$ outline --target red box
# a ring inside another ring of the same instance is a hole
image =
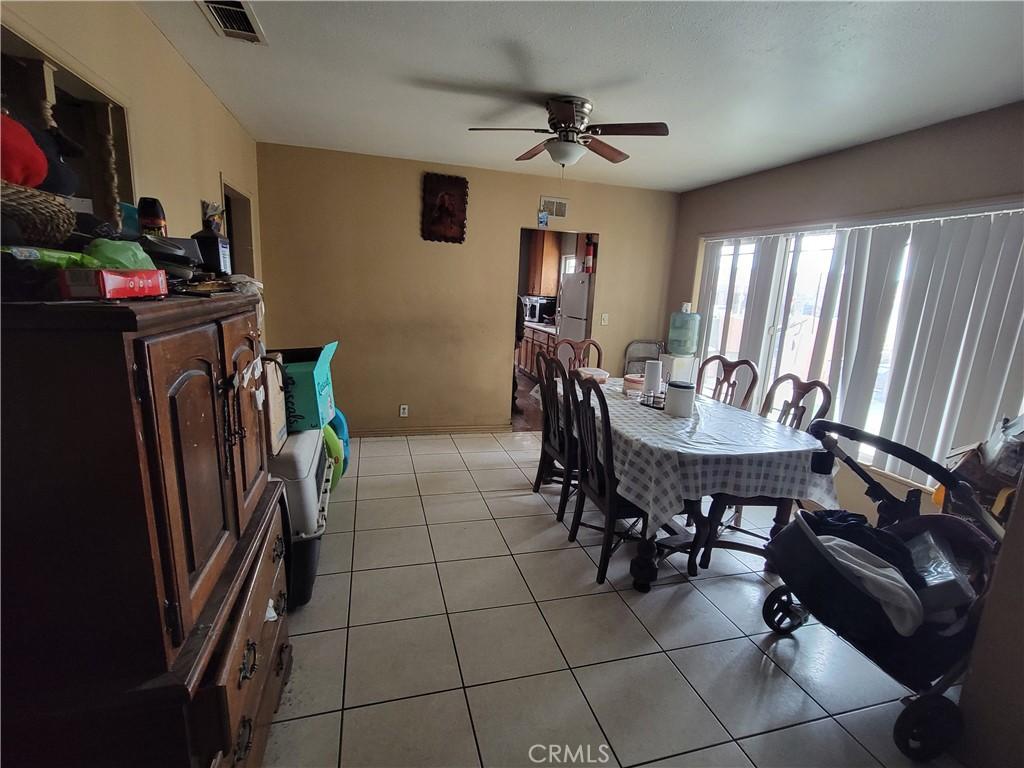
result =
[[[147,297],[167,295],[166,271],[157,269],[149,270],[118,270],[73,268],[58,270],[58,283],[62,299],[114,299]]]

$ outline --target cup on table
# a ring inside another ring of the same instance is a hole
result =
[[[645,373],[643,389],[643,394],[656,394],[660,391],[661,385],[662,365],[660,360],[648,360],[645,364]]]
[[[695,394],[695,385],[688,382],[670,381],[666,392],[665,403],[665,411],[668,415],[678,418],[691,418],[692,416]]]

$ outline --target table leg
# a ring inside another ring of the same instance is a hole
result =
[[[769,534],[770,538],[774,538],[789,522],[792,514],[793,500],[784,500],[776,505],[776,513],[773,520],[773,525]],[[769,558],[766,557],[764,571],[770,573],[777,573],[776,568]]]
[[[690,577],[694,577],[699,574],[698,559],[701,550],[708,539],[710,530],[710,524],[701,507],[701,501],[697,500],[686,500],[684,503],[687,516],[692,520],[695,526],[695,532],[689,548],[687,562],[687,572]]]

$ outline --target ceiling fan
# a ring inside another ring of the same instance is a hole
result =
[[[542,134],[552,134],[552,138],[546,139],[517,157],[517,161],[530,160],[546,150],[554,161],[562,166],[575,164],[588,150],[613,163],[620,163],[630,156],[596,137],[601,136],[667,136],[670,130],[664,122],[589,124],[593,106],[589,99],[573,96],[556,96],[547,100],[548,128],[499,128],[479,127],[469,128],[470,131],[525,131]]]

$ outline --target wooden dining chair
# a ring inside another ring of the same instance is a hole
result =
[[[578,493],[568,539],[575,543],[580,526],[602,532],[602,546],[598,564],[597,583],[604,583],[611,556],[624,539],[637,539],[635,532],[637,521],[641,524],[639,536],[644,538],[647,527],[647,512],[621,496],[617,490],[619,482],[614,469],[614,447],[607,404],[601,385],[592,379],[581,377],[578,371],[573,371],[570,398],[576,411],[576,427],[578,432],[579,470]],[[604,523],[600,526],[582,522],[584,503],[588,499],[603,513]],[[619,528],[618,521],[633,520],[625,530]]]
[[[543,419],[542,425],[541,454],[533,487],[534,492],[538,492],[542,484],[559,480],[562,486],[556,518],[559,522],[563,520],[573,488],[573,483],[577,476],[578,449],[572,423],[572,407],[569,393],[570,387],[564,367],[558,359],[538,350],[536,354],[536,369],[538,373]]]
[[[803,401],[808,395],[815,391],[820,391],[820,402],[811,421],[824,418],[830,410],[833,398],[831,390],[823,381],[817,380],[804,381],[794,374],[787,373],[777,378],[771,385],[765,397],[760,412],[761,416],[768,417],[774,407],[774,402],[778,389],[787,383],[791,383],[792,393],[790,399],[784,401],[777,418],[778,422],[796,429],[802,429],[807,408]]]
[[[565,348],[569,349],[570,354],[566,368],[570,371],[583,367],[590,367],[590,358],[592,349],[596,351],[596,367],[601,368],[603,364],[603,351],[599,343],[593,339],[589,338],[579,341],[568,339],[562,339],[557,342],[554,348],[554,353],[557,358],[561,349]]]
[[[705,373],[714,363],[719,363],[721,367],[721,374],[716,380],[711,395],[713,399],[731,405],[736,405],[738,381],[736,377],[738,370],[745,368],[749,369],[750,375],[750,380],[740,400],[738,408],[748,409],[755,389],[759,380],[759,373],[755,363],[746,359],[741,359],[733,361],[721,355],[712,355],[703,361],[698,370],[696,386],[697,392],[701,392]]]

